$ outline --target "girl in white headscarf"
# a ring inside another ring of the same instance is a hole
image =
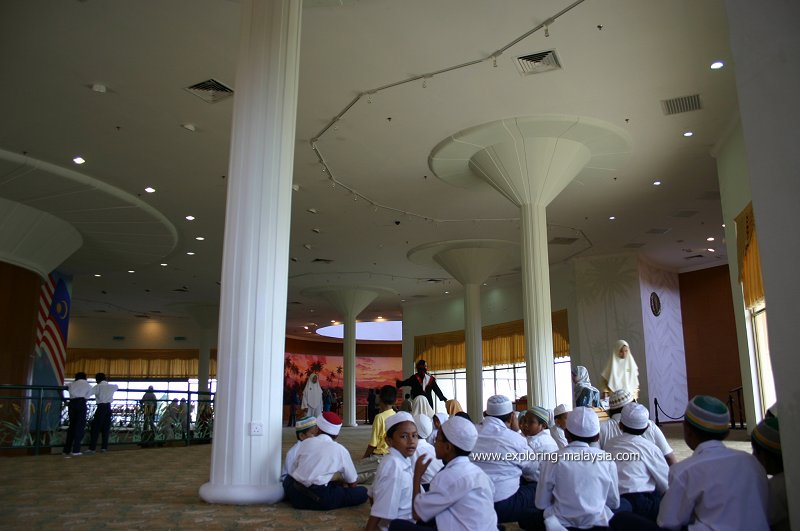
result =
[[[618,340],[613,347],[610,358],[605,368],[601,374],[604,382],[604,391],[611,393],[618,390],[628,390],[636,399],[638,396],[639,384],[638,371],[638,367],[630,350],[629,344],[623,340]]]
[[[575,407],[598,407],[600,400],[600,393],[598,389],[591,385],[588,370],[583,366],[577,366],[572,370],[573,388],[573,396]]]
[[[322,389],[318,381],[318,375],[314,373],[309,376],[304,389],[301,408],[306,409],[306,416],[318,417],[323,411]]]
[[[413,399],[412,404],[412,408],[411,412],[413,416],[424,415],[430,418],[434,415],[434,412],[424,395],[419,395]]]

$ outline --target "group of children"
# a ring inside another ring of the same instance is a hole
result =
[[[356,485],[357,471],[346,449],[335,441],[342,423],[334,413],[298,420],[298,442],[287,454],[282,478],[287,500],[296,508],[324,510],[364,503],[369,497],[373,501],[366,529],[438,529],[495,530],[503,522],[518,522],[521,528],[550,531],[568,529],[673,530],[788,529],[777,418],[766,419],[753,430],[753,455],[725,447],[721,442],[728,434],[728,409],[720,400],[705,396],[694,397],[686,408],[683,438],[695,454],[678,464],[658,427],[650,421],[647,409],[622,393],[612,396],[610,419],[601,424],[595,411],[588,407],[556,408],[554,419],[546,408],[533,407],[518,417],[507,396],[490,396],[482,422],[477,426],[464,414],[431,417],[392,410],[397,389],[386,385],[380,392],[381,413],[376,418],[366,455],[378,463],[370,489]],[[766,472],[774,476],[768,488]],[[340,481],[331,481],[338,472]]]

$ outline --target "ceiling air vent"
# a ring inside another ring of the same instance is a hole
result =
[[[642,243],[638,243],[632,242],[634,243],[629,243],[624,245],[623,247],[632,249],[644,247],[643,246],[646,244]]]
[[[699,94],[685,96],[661,101],[662,110],[665,115],[672,115],[694,111],[703,109],[702,102]]]
[[[679,211],[673,214],[673,217],[682,218],[689,218],[697,214],[698,213],[697,211],[689,210],[682,210],[684,211]]]
[[[548,244],[553,245],[570,245],[578,240],[578,238],[572,237],[555,237],[549,240]]]
[[[332,259],[316,258],[312,260],[312,263],[319,263],[328,264],[333,263],[334,260]]]
[[[218,81],[213,78],[185,88],[189,92],[194,95],[209,103],[216,103],[233,95],[234,91],[229,87]]]
[[[664,234],[668,233],[671,229],[669,228],[651,228],[645,233],[650,234]]]
[[[521,75],[529,75],[541,73],[553,70],[557,70],[563,68],[556,54],[555,50],[540,52],[522,56],[516,58],[515,63]]]
[[[701,254],[696,254],[694,255],[684,257],[685,260],[690,260],[703,258],[705,256]]]

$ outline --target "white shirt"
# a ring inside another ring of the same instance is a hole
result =
[[[118,385],[110,384],[107,381],[103,381],[98,384],[92,388],[92,392],[96,397],[96,404],[112,403],[114,394],[118,389]]]
[[[512,496],[518,491],[520,484],[520,476],[524,475],[526,480],[533,481],[538,463],[535,465],[527,459],[529,448],[524,437],[508,428],[504,422],[494,417],[485,417],[482,424],[478,428],[478,437],[472,455],[473,462],[487,474],[494,484],[495,489],[493,502],[502,501]],[[496,459],[473,459],[477,453],[495,454]],[[525,456],[523,459],[509,458],[508,454]]]
[[[551,435],[549,430],[546,429],[533,436],[526,437],[527,443],[531,451],[536,454],[554,453],[558,451],[558,445]],[[538,454],[536,459],[531,461],[531,466],[534,473],[533,481],[538,481],[540,474],[540,462]]]
[[[540,467],[540,477],[536,491],[535,506],[544,511],[544,519],[554,515],[563,526],[585,528],[596,526],[606,527],[613,514],[611,509],[619,506],[618,482],[616,466],[608,454],[583,442],[574,441],[557,453],[558,460],[553,462],[543,462]],[[588,456],[597,456],[595,461],[587,460],[569,460],[566,454],[582,454]]]
[[[389,453],[383,457],[378,467],[372,488],[373,502],[370,515],[381,518],[379,526],[382,530],[387,530],[392,519],[401,519],[413,521],[412,508],[412,468],[411,459],[404,457],[394,448],[390,448]]]
[[[436,474],[444,467],[444,463],[439,459],[436,458],[435,452],[435,448],[424,439],[418,439],[416,452],[411,458],[411,466],[414,467],[417,459],[423,455],[429,456],[431,459],[430,463],[425,473],[421,479],[421,484],[425,485],[430,483]]]
[[[608,441],[619,436],[623,433],[619,425],[621,414],[615,414],[608,420],[600,423],[600,431],[599,446],[604,449]],[[649,426],[642,436],[654,443],[661,451],[664,457],[674,452],[673,451],[659,427],[649,420]]]
[[[94,394],[93,391],[93,387],[84,379],[80,379],[72,382],[67,386],[70,398],[86,398]]]
[[[288,469],[288,473],[297,481],[307,487],[313,485],[327,485],[335,473],[340,472],[345,482],[350,483],[355,483],[357,478],[356,470],[349,453],[345,447],[331,439],[330,435],[322,434],[300,441],[293,467]]]
[[[299,449],[299,446],[302,441],[298,440],[288,451],[284,460],[281,472],[280,478],[281,482],[285,479],[288,474],[289,469],[293,468],[296,459],[296,455]]]
[[[451,461],[434,477],[428,492],[419,492],[414,501],[414,507],[417,514],[422,520],[427,522],[434,518],[438,529],[445,531],[497,531],[497,518],[493,503],[494,486],[488,476],[465,456],[459,456]]]
[[[669,473],[669,486],[662,500],[657,521],[658,525],[670,529],[678,529],[688,525],[689,531],[732,531],[737,530],[768,531],[767,512],[767,478],[763,468],[753,456],[744,452],[727,448],[722,442],[713,440],[699,443],[692,456],[672,466]]]
[[[549,428],[551,435],[557,444],[559,450],[567,446],[568,442],[566,439],[564,430],[560,426],[554,425]]]
[[[605,451],[611,454],[616,463],[618,475],[619,494],[650,492],[656,491],[661,494],[667,491],[669,468],[661,452],[653,443],[642,436],[624,433],[622,435],[611,440],[606,444]],[[635,460],[632,456],[638,456]]]

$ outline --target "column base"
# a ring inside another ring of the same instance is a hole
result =
[[[202,485],[199,490],[200,498],[209,503],[239,505],[272,504],[279,502],[284,498],[284,491],[282,485],[278,483],[271,485],[236,485],[214,484],[209,482]]]

